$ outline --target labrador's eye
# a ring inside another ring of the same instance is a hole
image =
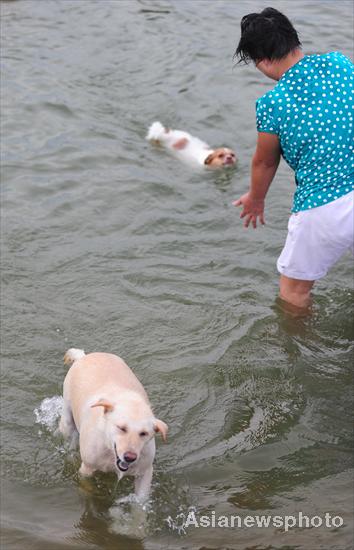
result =
[[[143,431],[138,434],[142,437],[148,436],[147,435],[149,434],[145,431]]]
[[[127,431],[127,428],[124,426],[117,426],[118,429],[124,433],[128,432]]]

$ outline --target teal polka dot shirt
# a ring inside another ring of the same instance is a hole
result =
[[[282,156],[295,172],[295,180],[297,187],[294,197],[292,212],[311,209],[333,201],[354,189],[353,120],[353,93],[354,67],[351,61],[338,51],[322,55],[307,55],[285,72],[274,88],[256,101],[257,131],[276,134],[279,138]]]

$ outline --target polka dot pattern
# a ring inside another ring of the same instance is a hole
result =
[[[283,158],[295,172],[295,180],[297,187],[294,197],[292,212],[314,208],[333,201],[354,189],[354,172],[353,93],[354,67],[350,60],[338,51],[327,54],[305,56],[284,74],[273,89],[257,100],[256,105],[257,131],[278,134]]]

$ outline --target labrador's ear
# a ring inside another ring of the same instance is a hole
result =
[[[113,411],[114,407],[111,403],[106,400],[102,399],[101,398],[98,402],[92,405],[91,404],[91,408],[100,407],[100,406],[104,407],[104,414],[108,413]]]
[[[154,424],[154,429],[155,433],[161,433],[163,439],[166,443],[167,438],[167,434],[168,428],[167,424],[166,424],[162,421],[158,419],[155,419]]]
[[[209,165],[212,161],[214,157],[215,153],[214,152],[210,154],[209,154],[205,160],[204,163],[205,165]]]

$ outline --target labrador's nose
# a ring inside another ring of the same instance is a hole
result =
[[[233,164],[235,161],[234,157],[232,155],[228,155],[225,159],[225,163],[228,164]]]
[[[122,456],[124,456],[124,460],[128,463],[131,463],[135,461],[137,457],[137,454],[133,452],[127,452]]]

